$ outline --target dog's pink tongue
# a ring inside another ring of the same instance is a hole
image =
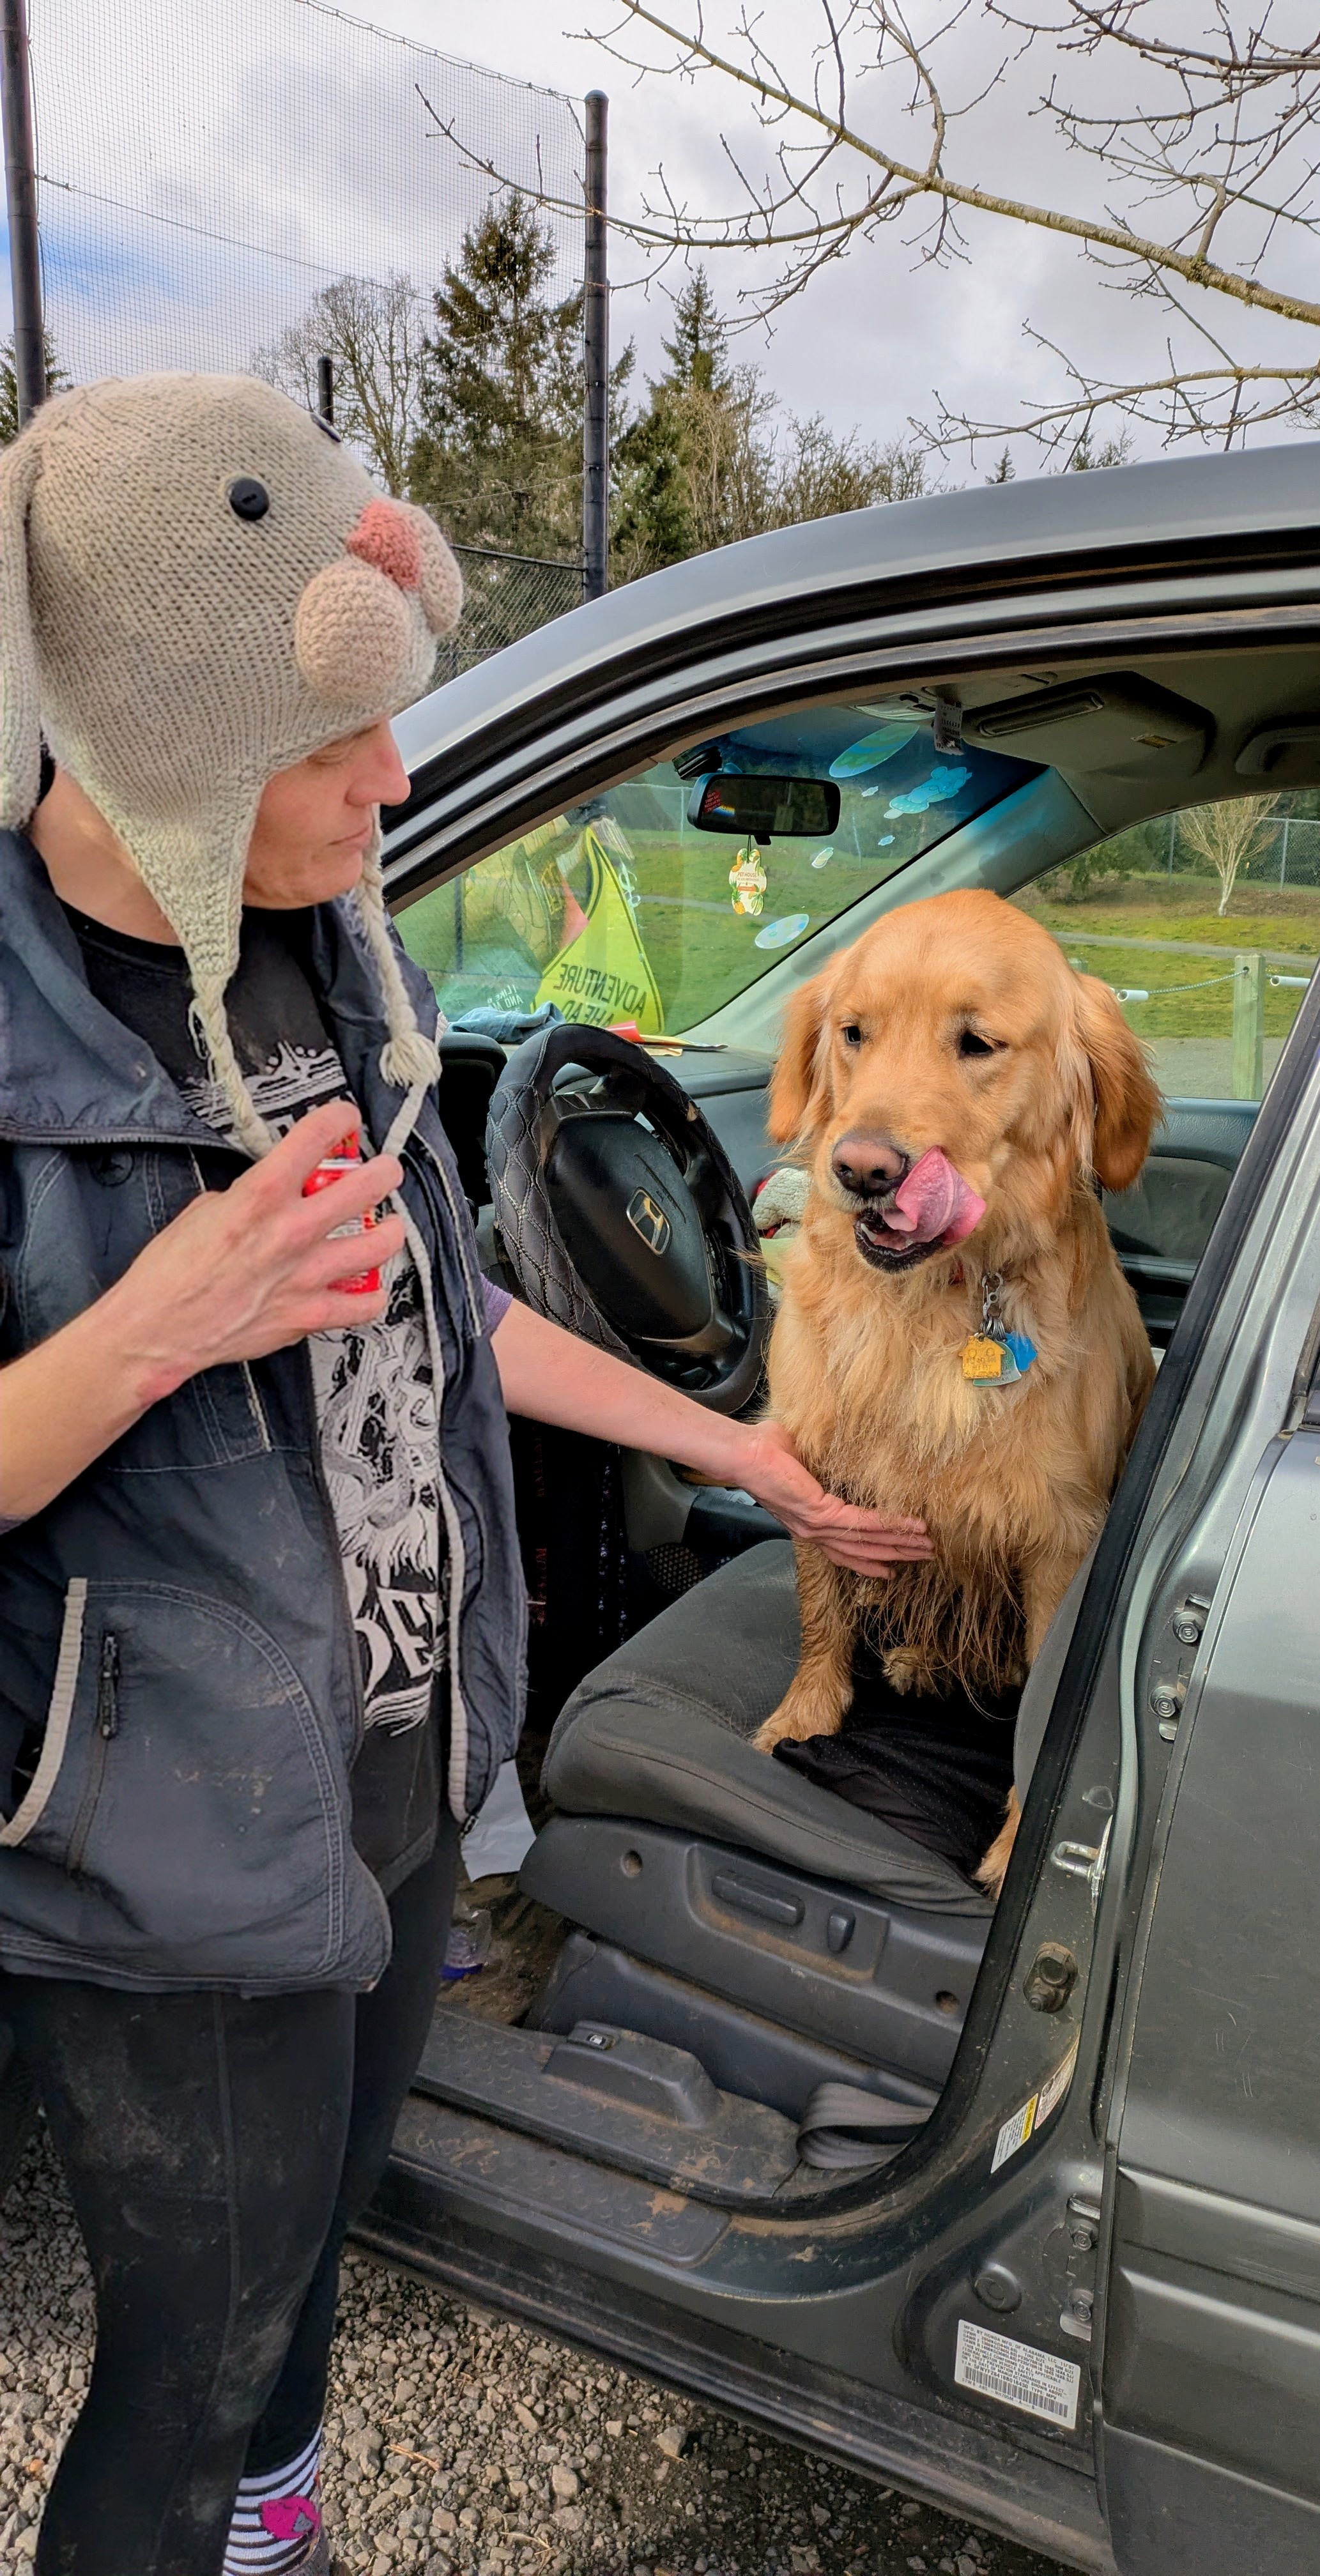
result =
[[[892,1206],[886,1211],[886,1224],[922,1244],[939,1240],[951,1247],[969,1235],[984,1214],[986,1205],[939,1149],[931,1148],[914,1165],[894,1195]]]

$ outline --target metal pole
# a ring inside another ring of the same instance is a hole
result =
[[[604,595],[608,585],[609,424],[608,419],[609,339],[609,301],[607,251],[607,95],[595,90],[586,96],[585,242],[584,267],[583,595],[587,601]]]
[[[331,427],[334,423],[334,368],[332,358],[326,354],[318,356],[317,369],[319,416]]]
[[[1290,815],[1285,814],[1282,824],[1281,847],[1281,856],[1279,882],[1280,891],[1284,888],[1286,882]]]
[[[47,396],[47,380],[41,289],[37,196],[25,0],[0,0],[0,106],[2,110],[13,310],[13,341],[18,421],[22,427]]]

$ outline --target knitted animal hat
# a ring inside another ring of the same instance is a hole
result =
[[[383,497],[331,430],[267,385],[251,378],[176,375],[97,383],[48,402],[0,458],[0,826],[21,827],[37,804],[41,737],[119,835],[182,945],[194,987],[193,1017],[244,1144],[259,1155],[274,1141],[246,1091],[226,1022],[223,995],[237,964],[244,867],[261,794],[276,772],[412,701],[428,684],[438,637],[455,628],[462,582],[449,549],[424,511]],[[355,895],[361,929],[378,971],[389,1038],[380,1061],[386,1079],[402,1087],[437,1077],[438,1051],[416,1025],[382,904],[378,827]]]

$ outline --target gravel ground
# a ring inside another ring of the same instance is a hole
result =
[[[329,2420],[324,2502],[343,2567],[353,2576],[908,2576],[1063,2576],[1052,2563],[720,2417],[351,2252],[347,2262]],[[0,2219],[0,2568],[15,2576],[30,2568],[45,2485],[88,2380],[92,2300],[85,2262],[58,2171],[38,2137]]]

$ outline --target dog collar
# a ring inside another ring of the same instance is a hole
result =
[[[960,1356],[964,1379],[978,1386],[1006,1386],[1024,1377],[1037,1356],[1036,1347],[1027,1335],[1006,1330],[1001,1311],[1002,1274],[981,1274],[982,1312],[980,1329],[963,1346]]]

